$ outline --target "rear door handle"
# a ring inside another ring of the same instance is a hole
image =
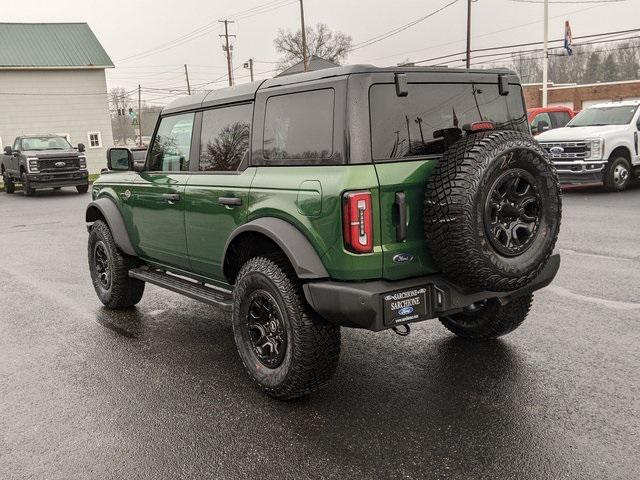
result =
[[[231,206],[238,206],[242,205],[242,199],[237,197],[219,197],[218,202],[220,205]]]
[[[175,202],[180,201],[180,195],[176,193],[169,193],[167,194],[162,194],[162,198],[169,203],[172,204]]]
[[[395,204],[398,210],[398,224],[396,227],[396,240],[400,242],[406,240],[407,232],[407,213],[406,196],[404,192],[395,192]]]

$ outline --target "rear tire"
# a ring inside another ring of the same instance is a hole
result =
[[[440,318],[441,323],[449,330],[458,336],[471,340],[486,340],[496,338],[508,334],[520,326],[527,316],[533,300],[533,294],[528,294],[517,298],[505,305],[501,305],[497,299],[489,299],[475,311],[466,311],[449,316]]]
[[[248,260],[240,270],[234,290],[233,305],[233,328],[236,345],[245,369],[253,380],[264,392],[278,399],[292,399],[318,391],[329,382],[337,368],[340,352],[340,328],[325,321],[316,315],[305,302],[299,281],[293,272],[287,260],[281,255],[269,257],[255,257]]]
[[[76,186],[77,191],[79,194],[83,194],[87,193],[88,189],[88,185],[80,185]]]
[[[632,169],[628,160],[624,157],[616,157],[609,161],[603,175],[603,182],[605,190],[612,192],[618,192],[623,191],[630,185],[632,178]]]
[[[129,270],[139,266],[140,262],[134,257],[129,256],[121,252],[116,245],[110,230],[105,222],[98,220],[91,225],[88,244],[88,258],[91,277],[94,288],[100,300],[107,308],[116,309],[128,308],[138,303],[144,294],[145,282],[129,277]]]
[[[22,187],[24,196],[25,196],[29,197],[34,195],[35,193],[35,189],[31,187],[30,181],[29,181],[25,172],[22,172],[21,179]]]

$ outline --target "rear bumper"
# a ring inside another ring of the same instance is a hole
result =
[[[551,283],[560,266],[560,256],[557,254],[552,256],[544,269],[532,283],[518,290],[509,292],[496,292],[486,291],[470,293],[446,280],[440,274],[400,281],[341,282],[333,281],[322,281],[306,283],[303,288],[307,301],[318,314],[331,323],[347,327],[360,328],[376,331],[387,329],[399,325],[457,313],[473,303],[487,299],[500,298],[506,301],[543,288]],[[426,288],[427,316],[407,322],[389,323],[384,314],[383,296],[395,291]]]
[[[49,173],[45,172],[41,173],[34,173],[26,174],[32,188],[53,188],[71,186],[88,185],[88,170],[78,170],[78,171],[55,173]]]

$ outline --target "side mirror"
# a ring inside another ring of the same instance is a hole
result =
[[[107,165],[109,170],[116,171],[124,171],[133,170],[133,157],[131,152],[128,148],[118,147],[112,147],[107,150]]]
[[[541,133],[541,132],[548,131],[550,128],[549,124],[546,122],[541,120],[540,122],[539,120],[537,127],[537,131]]]
[[[10,146],[5,146],[4,149],[4,153],[7,155],[11,155],[13,154],[12,147]]]
[[[80,143],[79,143],[77,148],[79,153],[85,152],[86,149],[84,144]]]

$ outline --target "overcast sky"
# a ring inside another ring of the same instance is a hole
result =
[[[192,85],[219,80],[211,86],[225,86],[226,65],[219,35],[224,29],[216,20],[227,17],[239,19],[229,28],[237,36],[234,42],[234,66],[238,83],[248,81],[248,72],[242,68],[242,62],[253,56],[258,79],[270,76],[278,57],[273,47],[273,40],[280,28],[298,29],[300,18],[298,2],[294,0],[237,0],[233,1],[203,0],[162,1],[158,0],[69,0],[63,1],[22,0],[3,3],[1,22],[87,22],[117,66],[107,73],[109,87],[121,86],[131,90],[139,83],[148,88],[185,88],[183,64],[188,63]],[[356,44],[414,20],[447,4],[453,0],[305,0],[305,16],[307,24],[325,23],[331,28],[351,35]],[[394,36],[353,52],[347,63],[370,63],[380,66],[394,65],[406,59],[415,61],[465,50],[466,0],[461,0],[440,13]],[[542,40],[543,34],[543,5],[505,0],[479,0],[473,4],[473,48],[478,48]],[[565,19],[570,20],[574,36],[640,27],[640,0],[631,0],[606,4],[589,4],[590,0],[580,4],[554,4],[552,0],[550,7],[550,38],[563,37]],[[157,98],[159,103],[165,103],[167,92],[146,93],[146,99]],[[158,51],[153,49],[182,37],[180,44]],[[261,10],[248,10],[266,4]],[[127,58],[149,50],[147,54]]]

